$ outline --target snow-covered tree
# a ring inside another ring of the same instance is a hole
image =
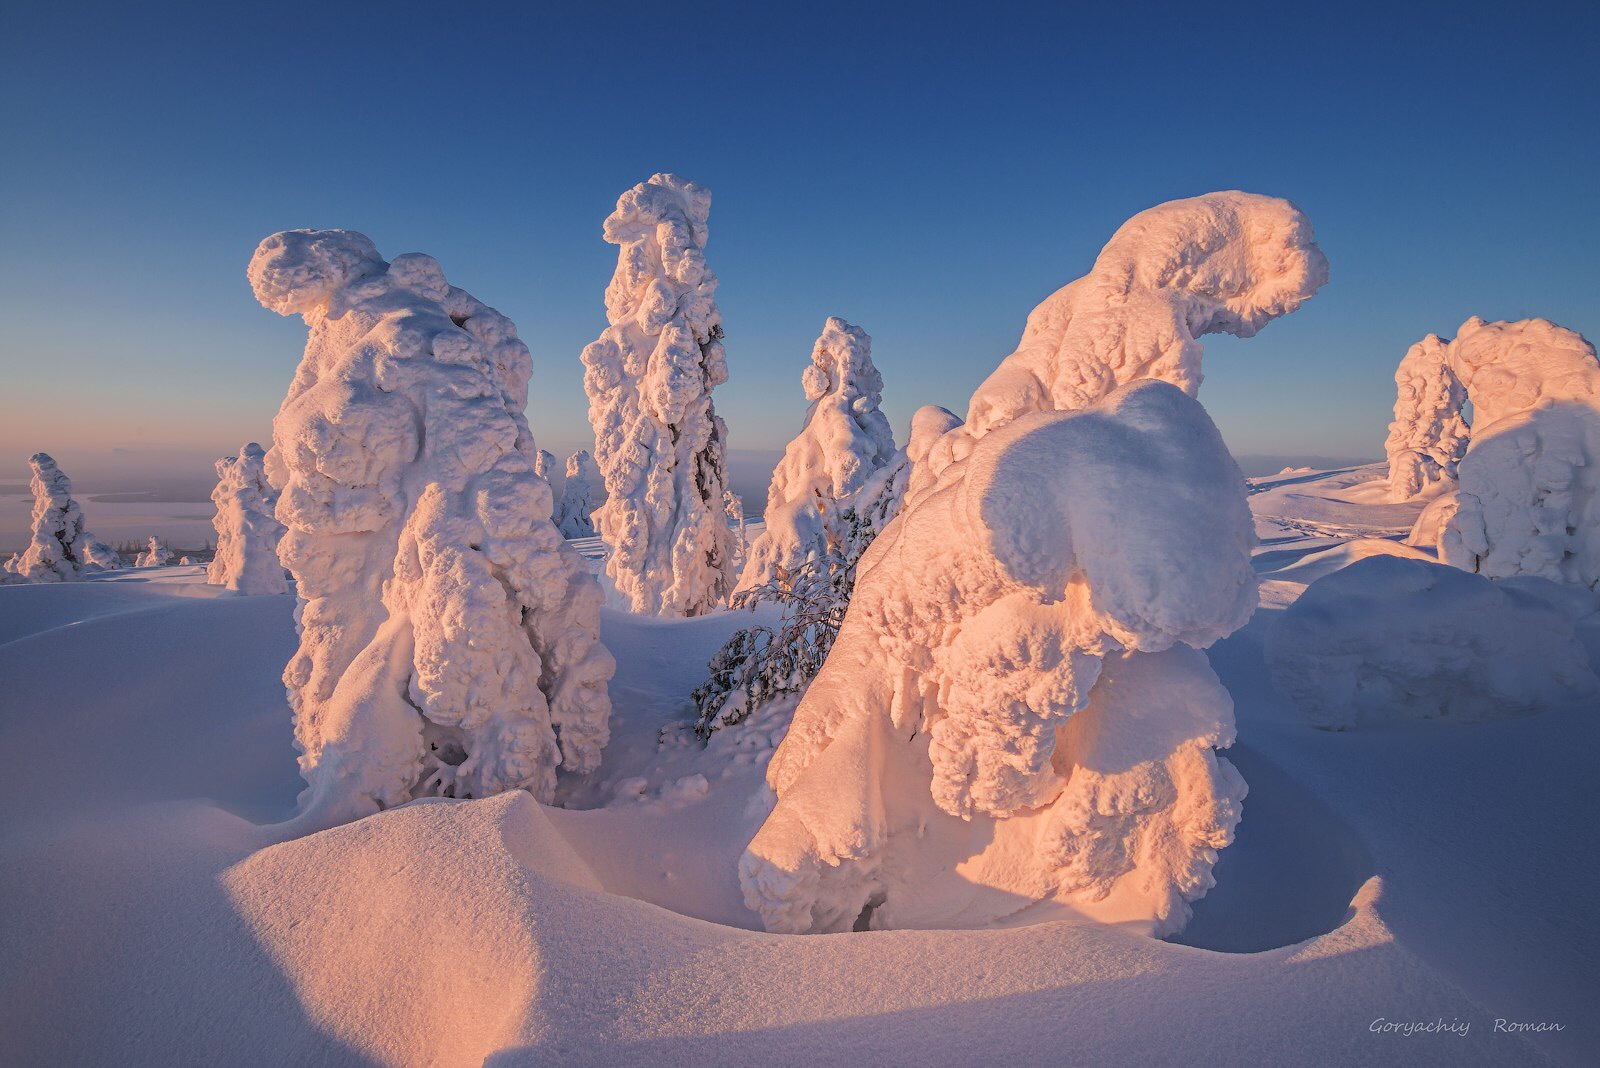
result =
[[[1306,220],[1286,202],[1232,192],[1164,205],[1125,224],[1087,279],[1066,288],[1033,314],[1023,348],[973,398],[977,427],[913,430],[911,484],[898,516],[876,536],[857,567],[855,593],[837,640],[767,771],[777,803],[740,862],[745,899],[771,930],[792,932],[984,924],[1046,899],[1090,915],[1145,921],[1157,934],[1180,929],[1239,817],[1245,783],[1214,751],[1233,739],[1232,704],[1200,649],[1243,625],[1255,608],[1254,533],[1242,476],[1193,391],[1199,380],[1197,336],[1213,328],[1248,334],[1310,296],[1327,272]]]
[[[1443,531],[1440,548],[1447,563],[1492,577],[1532,575],[1563,583],[1600,588],[1600,368],[1594,347],[1581,335],[1543,319],[1491,323],[1475,317],[1465,322],[1449,346],[1447,359],[1474,409],[1470,443],[1459,465],[1458,510]]]
[[[1288,200],[1228,190],[1169,202],[1139,213],[1120,227],[1098,256],[1089,273],[1056,291],[1030,313],[1019,345],[973,393],[966,422],[952,440],[935,448],[911,493],[970,450],[975,439],[1029,412],[1086,409],[1126,382],[1150,378],[1169,381],[1194,397],[1202,380],[1200,337],[1217,332],[1250,338],[1271,320],[1293,312],[1328,280],[1328,265],[1303,214]]]
[[[1412,499],[1435,487],[1452,488],[1457,476],[1457,468],[1468,442],[1468,427],[1462,414],[1466,397],[1464,389],[1447,363],[1448,344],[1432,333],[1408,350],[1396,370],[1397,397],[1385,447],[1389,466],[1390,498],[1399,502]]]
[[[50,455],[40,452],[28,458],[32,474],[30,485],[34,498],[32,510],[32,531],[29,547],[7,569],[26,582],[50,582],[75,580],[88,573],[121,567],[120,558],[86,529],[82,510],[72,495],[71,482]]]
[[[747,535],[747,521],[742,497],[729,489],[723,495],[724,513],[735,536],[735,549],[733,561],[741,570],[749,552],[749,543]]]
[[[563,496],[561,475],[556,466],[556,457],[548,451],[542,449],[537,452],[535,466],[536,473],[547,482],[551,489],[553,504],[552,518],[559,525],[559,518]]]
[[[274,514],[278,497],[265,472],[265,451],[255,442],[245,444],[237,456],[224,457],[215,462],[218,482],[210,497],[217,507],[213,522],[217,537],[216,553],[208,567],[207,582],[246,594],[281,594],[289,592],[277,548],[285,530]]]
[[[311,331],[305,354],[277,418],[266,470],[281,494],[276,514],[288,527],[279,554],[297,580],[300,647],[285,672],[307,789],[302,810],[312,822],[337,822],[427,795],[476,797],[521,787],[548,801],[558,765],[577,773],[594,770],[608,737],[610,656],[598,639],[601,590],[580,556],[566,547],[552,522],[549,485],[535,473],[536,453],[524,413],[532,362],[511,321],[446,281],[435,259],[411,253],[385,263],[368,237],[347,231],[292,231],[266,238],[248,269],[257,299],[277,313],[302,315]]]
[[[174,562],[174,554],[158,536],[151,536],[148,540],[146,549],[137,556],[134,563],[135,567],[168,566]]]
[[[598,463],[608,497],[593,515],[611,551],[605,566],[614,586],[636,612],[670,616],[696,616],[721,608],[731,588],[731,533],[723,517],[726,427],[713,408],[711,390],[727,380],[720,313],[713,298],[717,281],[704,260],[710,193],[704,187],[671,174],[658,174],[622,195],[604,227],[605,240],[620,247],[617,267],[605,294],[609,326],[582,354]]]
[[[816,342],[801,382],[809,405],[801,431],[789,444],[771,479],[763,531],[751,545],[737,588],[744,590],[771,583],[782,573],[795,573],[809,561],[827,559],[829,538],[841,515],[872,475],[895,459],[896,447],[888,420],[879,409],[883,381],[870,355],[870,338],[862,329],[830,316]]]
[[[598,468],[588,450],[579,450],[566,459],[564,489],[556,522],[565,538],[593,537],[596,532],[591,516],[599,505],[602,482]]]

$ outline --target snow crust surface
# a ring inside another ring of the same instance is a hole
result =
[[[606,291],[607,329],[582,352],[598,464],[607,496],[593,517],[610,550],[606,575],[635,612],[672,617],[701,615],[721,608],[732,588],[732,535],[723,517],[726,427],[712,404],[712,389],[728,380],[720,313],[714,298],[717,282],[704,257],[711,192],[698,184],[672,174],[657,174],[622,195],[604,227],[604,240],[619,246],[617,267]]]
[[[606,740],[613,658],[599,642],[600,588],[579,555],[566,546],[552,522],[550,486],[535,471],[537,452],[524,415],[532,362],[511,321],[446,281],[436,260],[413,252],[386,264],[366,236],[346,231],[290,231],[264,239],[248,270],[262,305],[304,318],[311,331],[304,356],[276,420],[266,470],[280,494],[276,514],[288,529],[279,554],[297,581],[300,647],[284,671],[305,779],[305,817],[314,823],[342,822],[422,796],[481,797],[517,787],[552,797],[557,765],[578,773],[594,769]]]
[[[265,474],[265,452],[258,443],[246,443],[237,454],[216,461],[218,483],[211,496],[217,510],[213,522],[216,535],[216,551],[207,571],[209,583],[247,594],[283,594],[289,592],[283,567],[278,558],[278,546],[286,530],[275,514],[278,495]]]
[[[1526,715],[1543,708],[1600,697],[1600,684],[1575,633],[1575,622],[1600,610],[1600,600],[1582,590],[1569,590],[1578,600],[1563,600],[1563,587],[1535,577],[1497,581],[1434,562],[1375,554],[1314,581],[1269,634],[1266,650],[1274,684],[1320,728],[1341,729],[1400,721],[1436,719],[1467,722]]]

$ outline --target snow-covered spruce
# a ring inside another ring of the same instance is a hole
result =
[[[1470,444],[1460,463],[1457,513],[1442,532],[1441,551],[1447,563],[1492,577],[1527,575],[1600,589],[1600,369],[1594,347],[1579,334],[1542,319],[1492,323],[1469,318],[1449,345],[1448,360],[1475,412]]]
[[[746,516],[742,497],[728,489],[723,496],[724,513],[730,526],[734,533],[734,562],[739,570],[742,570],[749,553],[749,545]]]
[[[551,521],[550,487],[535,472],[535,448],[524,414],[532,362],[511,321],[447,282],[432,257],[407,253],[386,264],[367,237],[347,231],[291,231],[263,240],[248,268],[255,295],[271,311],[302,315],[311,331],[305,354],[275,423],[266,471],[281,493],[276,514],[288,527],[279,554],[298,582],[300,647],[285,672],[307,788],[302,813],[315,823],[339,822],[426,795],[478,797],[520,787],[549,800],[557,765],[579,773],[594,769],[608,737],[610,656],[598,639],[600,588],[578,555],[566,547]]]
[[[1396,369],[1396,403],[1385,446],[1389,467],[1390,497],[1396,501],[1410,500],[1436,487],[1452,489],[1456,481],[1458,464],[1467,447],[1468,427],[1461,412],[1467,395],[1447,360],[1449,344],[1432,333],[1409,349]]]
[[[1326,282],[1329,269],[1306,217],[1287,200],[1230,190],[1169,202],[1139,213],[1120,227],[1100,253],[1090,272],[1054,293],[1031,312],[1018,347],[977,389],[970,404],[965,433],[975,438],[1030,411],[1087,409],[1126,382],[1152,378],[1172,382],[1193,397],[1202,381],[1200,337],[1214,332],[1250,337],[1275,318],[1293,312]]]
[[[1600,694],[1600,685],[1574,632],[1573,606],[1562,593],[1577,593],[1588,603],[1575,606],[1587,615],[1597,609],[1592,595],[1533,577],[1493,580],[1438,563],[1373,555],[1315,581],[1285,613],[1266,638],[1266,654],[1275,687],[1298,706],[1315,726],[1331,730],[1427,718],[1469,722],[1518,716]]]
[[[535,471],[550,486],[552,495],[552,519],[559,526],[559,517],[561,509],[563,482],[561,472],[557,470],[556,456],[548,451],[540,449],[536,454]]]
[[[246,594],[281,594],[289,592],[277,548],[285,530],[274,514],[278,495],[269,482],[264,467],[266,453],[257,442],[245,443],[238,455],[225,457],[215,462],[218,481],[211,496],[216,508],[213,524],[217,539],[216,550],[207,572],[207,582]]]
[[[567,538],[593,537],[596,532],[591,516],[601,501],[602,480],[589,450],[579,450],[567,458],[565,465],[565,478],[556,521],[562,535]]]
[[[1200,404],[1166,383],[1143,382],[1124,387],[1087,412],[1033,414],[982,437],[955,477],[905,509],[877,538],[860,563],[855,593],[835,648],[805,696],[767,774],[779,800],[740,864],[746,899],[771,930],[793,932],[982,925],[1046,898],[1099,918],[1144,922],[1160,933],[1181,928],[1191,901],[1211,885],[1210,867],[1238,819],[1245,785],[1211,750],[1233,741],[1232,704],[1198,649],[1242,626],[1255,606],[1251,523],[1238,470]]]
[[[613,585],[637,613],[693,617],[720,609],[732,587],[732,536],[723,514],[726,427],[713,408],[711,390],[727,380],[720,313],[713,299],[717,281],[704,260],[710,193],[704,187],[671,174],[658,174],[624,194],[603,227],[605,240],[619,246],[618,265],[605,293],[609,327],[582,352],[597,461],[608,497],[593,516],[610,549],[606,567]]]
[[[1243,625],[1256,605],[1252,525],[1241,475],[1194,393],[1200,381],[1198,336],[1217,329],[1247,336],[1312,296],[1328,271],[1305,218],[1284,200],[1224,192],[1156,207],[1121,227],[1088,276],[1056,293],[1032,314],[1020,348],[974,394],[970,426],[926,409],[912,428],[910,485],[900,512],[861,559],[854,596],[830,658],[806,693],[767,774],[778,801],[740,863],[745,898],[769,929],[794,932],[987,924],[1048,898],[1059,908],[1170,932],[1181,928],[1239,818],[1245,783],[1213,750],[1233,741],[1232,703],[1199,650]]]
[[[873,474],[895,459],[896,448],[889,422],[879,408],[883,381],[871,358],[869,336],[860,328],[830,316],[816,342],[801,383],[809,405],[801,431],[788,445],[771,478],[763,531],[752,543],[737,587],[741,590],[767,585],[801,569],[808,561],[828,559],[830,540],[837,541],[840,516]]]
[[[31,472],[30,488],[33,494],[31,537],[29,547],[6,567],[22,581],[33,582],[73,581],[86,574],[121,567],[120,557],[86,529],[81,507],[73,497],[71,483],[50,455],[40,452],[29,457]]]
[[[174,563],[175,555],[158,536],[151,536],[148,540],[146,549],[135,557],[134,567],[168,566]]]

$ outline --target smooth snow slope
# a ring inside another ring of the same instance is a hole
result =
[[[700,748],[689,739],[687,691],[743,614],[664,622],[605,612],[602,637],[618,654],[612,741],[598,773],[562,783],[559,795],[587,811],[546,809],[517,794],[476,802],[424,801],[292,842],[267,821],[288,815],[299,786],[279,670],[295,645],[288,597],[239,597],[205,586],[202,568],[158,568],[53,586],[0,588],[0,740],[16,758],[0,783],[0,1033],[13,1063],[654,1064],[951,1063],[1590,1064],[1600,1055],[1598,940],[1586,904],[1600,875],[1591,765],[1600,734],[1595,708],[1551,709],[1523,719],[1474,725],[1398,725],[1339,734],[1317,731],[1270,686],[1260,647],[1281,614],[1269,606],[1208,656],[1236,699],[1240,741],[1228,752],[1252,786],[1243,820],[1179,946],[1105,927],[1056,923],[995,930],[776,936],[750,932],[758,919],[740,905],[734,862],[763,813],[761,774],[784,719],[777,708]],[[1343,499],[1348,475],[1304,475],[1252,497],[1259,522],[1302,524],[1316,535],[1281,532],[1255,556],[1263,587],[1291,600],[1310,565],[1361,551],[1332,528],[1398,532],[1406,525]],[[1469,1023],[1469,1033],[1374,1034],[1373,1021],[1428,1022]],[[1565,1023],[1565,1032],[1524,1036],[1493,1033],[1494,1018]]]

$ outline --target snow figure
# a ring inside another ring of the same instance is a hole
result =
[[[1231,190],[1169,202],[1139,213],[1118,229],[1086,275],[1055,292],[1030,313],[1019,347],[974,392],[966,423],[973,438],[1030,411],[1086,409],[1129,380],[1153,378],[1171,382],[1193,397],[1201,381],[1201,336],[1216,332],[1250,338],[1274,318],[1293,312],[1327,281],[1328,263],[1313,238],[1310,222],[1287,200]]]
[[[1314,581],[1268,634],[1265,651],[1275,687],[1300,707],[1316,727],[1338,730],[1375,723],[1432,719],[1472,722],[1526,715],[1547,707],[1596,697],[1600,687],[1574,630],[1574,612],[1592,613],[1596,607],[1590,595],[1532,577],[1494,581],[1437,563],[1374,555]],[[1562,593],[1578,593],[1582,599],[1575,607]]]
[[[1252,524],[1242,476],[1194,392],[1200,380],[1198,335],[1219,329],[1247,336],[1310,297],[1327,273],[1308,222],[1284,200],[1224,192],[1145,211],[1120,229],[1087,277],[1052,296],[1030,318],[1021,348],[974,395],[969,425],[926,409],[912,427],[910,486],[899,514],[867,549],[836,645],[804,697],[767,773],[777,802],[739,865],[746,902],[772,931],[819,932],[871,928],[984,926],[1049,900],[1049,909],[1171,933],[1183,927],[1240,815],[1245,783],[1214,750],[1233,742],[1232,702],[1200,650],[1244,624],[1256,605]]]
[[[174,561],[174,554],[158,536],[151,536],[148,541],[146,550],[135,557],[134,567],[170,566]]]
[[[264,468],[266,453],[258,443],[246,443],[237,455],[215,461],[218,482],[210,497],[217,507],[213,522],[217,537],[216,553],[208,567],[207,582],[246,594],[283,594],[288,592],[283,568],[278,558],[278,546],[285,530],[274,514],[278,496],[268,479]]]
[[[588,450],[580,450],[566,459],[564,489],[556,522],[565,538],[581,538],[594,536],[596,532],[591,516],[597,506],[601,482],[597,466]]]
[[[1454,488],[1458,464],[1467,446],[1468,428],[1462,414],[1466,393],[1447,360],[1448,344],[1432,333],[1409,349],[1396,370],[1397,397],[1385,447],[1389,465],[1390,500],[1408,501],[1435,487]]]
[[[727,380],[720,313],[713,299],[717,281],[704,260],[710,192],[675,175],[658,174],[624,194],[604,225],[604,240],[620,246],[617,268],[605,293],[609,327],[582,352],[598,464],[608,496],[594,517],[611,551],[606,566],[613,585],[637,613],[693,617],[720,609],[731,588],[732,535],[723,515],[725,426],[713,408],[711,390]]]
[[[1459,509],[1459,499],[1456,491],[1443,492],[1430,500],[1419,515],[1410,533],[1404,540],[1405,545],[1432,550],[1442,560],[1442,543],[1444,534]]]
[[[311,332],[305,354],[274,424],[274,445],[265,469],[280,493],[276,514],[288,526],[279,553],[298,583],[300,647],[285,671],[304,777],[303,816],[322,825],[348,820],[422,796],[479,797],[521,787],[550,800],[557,765],[578,773],[594,770],[607,739],[612,658],[598,640],[601,589],[579,556],[565,546],[551,521],[550,487],[535,472],[536,455],[525,415],[531,358],[509,320],[446,281],[435,259],[410,253],[386,264],[367,237],[348,231],[291,231],[266,238],[252,258],[248,274],[260,303],[281,314],[302,314]]]
[[[1440,539],[1443,558],[1452,565],[1493,577],[1532,575],[1563,583],[1600,588],[1600,368],[1593,346],[1577,333],[1543,319],[1488,323],[1472,317],[1449,345],[1448,360],[1474,408],[1470,445],[1459,466],[1458,510]]]
[[[734,561],[741,569],[748,556],[749,546],[746,530],[746,517],[742,497],[728,489],[723,495],[724,513],[731,528],[735,533],[735,550]]]
[[[558,526],[562,497],[560,476],[556,468],[556,457],[548,451],[540,449],[536,454],[535,470],[539,477],[545,480],[551,489],[553,504],[552,520],[557,522]]]
[[[827,555],[830,539],[837,540],[840,514],[874,474],[895,459],[896,448],[889,422],[879,408],[883,383],[870,355],[870,338],[863,330],[835,317],[828,318],[801,381],[809,406],[801,432],[790,442],[771,479],[763,532],[753,541],[737,587],[742,590],[769,583]]]
[[[120,561],[112,551],[86,530],[82,510],[72,495],[71,483],[50,455],[40,452],[28,458],[32,473],[30,485],[34,498],[32,510],[32,534],[29,546],[7,569],[26,582],[51,582],[75,580],[88,573],[120,567]]]

